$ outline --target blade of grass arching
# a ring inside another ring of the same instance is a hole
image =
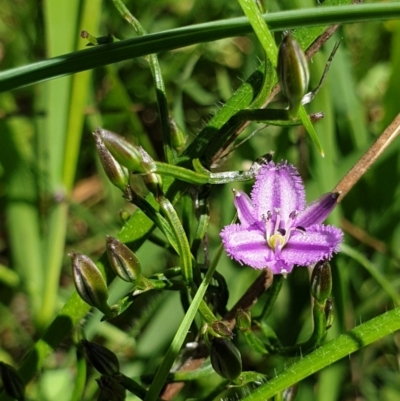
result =
[[[145,58],[148,60],[155,86],[157,102],[160,115],[161,129],[163,136],[164,157],[168,163],[176,163],[177,159],[175,151],[173,149],[171,139],[171,132],[169,118],[168,106],[165,86],[157,56],[156,54],[150,54]],[[140,23],[130,12],[125,6],[121,0],[112,0],[114,4],[123,17],[130,23],[140,37],[145,36],[147,33]]]
[[[217,21],[180,28],[99,46],[47,60],[16,68],[0,73],[0,92],[10,90],[27,85],[121,61],[150,54],[234,36],[240,36],[251,33],[251,28],[246,18],[234,18],[227,20]],[[271,30],[281,30],[317,26],[323,26],[329,24],[379,20],[395,19],[400,17],[400,3],[386,3],[364,4],[353,6],[339,6],[325,7],[326,3],[335,4],[326,0],[321,7],[265,14],[263,17],[268,24]]]
[[[248,18],[267,56],[275,69],[277,66],[278,50],[274,38],[262,16],[262,15],[256,3],[252,0],[238,0],[244,12]],[[298,114],[307,132],[317,148],[320,154],[324,157],[324,152],[318,137],[306,111],[305,112],[304,106],[300,106]]]
[[[47,113],[46,122],[42,132],[38,132],[42,148],[42,152],[47,156],[45,169],[48,180],[48,191],[53,201],[47,216],[46,236],[44,240],[44,275],[45,279],[42,297],[42,310],[37,318],[39,327],[44,327],[52,317],[56,303],[55,299],[57,295],[59,277],[61,266],[68,206],[65,197],[67,193],[63,180],[63,165],[67,134],[69,106],[72,77],[65,77],[59,80],[48,82],[46,86],[47,92],[45,109]],[[45,8],[45,20],[47,45],[47,53],[52,56],[74,50],[77,27],[77,20],[79,16],[79,0],[69,1],[63,0],[56,3],[49,0],[44,2]],[[61,196],[62,202],[54,200]]]
[[[41,296],[43,284],[42,255],[41,250],[39,213],[36,206],[38,195],[37,188],[35,184],[37,178],[36,173],[34,152],[31,146],[34,127],[24,118],[15,117],[0,121],[0,129],[2,133],[0,137],[0,158],[3,171],[3,179],[5,184],[6,194],[5,212],[12,260],[12,265],[19,277],[22,291],[27,295],[31,315],[35,317],[39,313],[41,305]],[[1,97],[14,107],[14,101],[10,93]]]

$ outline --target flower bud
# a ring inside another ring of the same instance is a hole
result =
[[[333,300],[332,298],[328,298],[326,301],[324,311],[326,319],[326,330],[327,330],[332,326],[334,319],[334,305]]]
[[[102,399],[110,401],[125,401],[126,393],[125,389],[115,378],[107,376],[102,376],[98,379],[96,379],[101,392]]]
[[[317,263],[314,268],[312,273],[311,280],[311,294],[320,304],[324,304],[330,295],[332,288],[332,277],[331,272],[330,265],[328,261],[324,260]]]
[[[279,48],[277,70],[279,82],[283,93],[289,103],[289,114],[292,118],[296,117],[303,97],[306,93],[309,83],[309,71],[306,58],[301,48],[294,38],[288,32],[284,37]]]
[[[125,223],[130,219],[131,215],[129,212],[123,209],[122,208],[119,212],[119,216],[123,224],[124,223]]]
[[[117,239],[112,237],[107,237],[107,254],[112,268],[117,275],[123,280],[129,282],[134,282],[141,274],[141,266],[139,261],[135,254],[124,244]]]
[[[96,131],[96,133],[101,139],[105,146],[116,160],[131,171],[137,173],[143,173],[142,161],[142,157],[138,147],[133,145],[121,136],[106,130],[99,128]]]
[[[246,331],[250,330],[251,326],[251,317],[250,313],[243,310],[244,309],[239,308],[237,311],[236,316],[236,324],[240,331]]]
[[[230,337],[230,339],[233,335],[232,331],[227,323],[222,321],[214,321],[211,326],[212,330],[219,336],[224,337]]]
[[[115,159],[106,147],[100,136],[98,132],[94,132],[93,135],[95,139],[97,149],[101,163],[105,172],[111,183],[120,189],[125,192],[126,188],[129,183],[129,173],[128,169],[120,165]]]
[[[151,173],[147,174],[143,174],[142,177],[144,183],[147,189],[153,194],[156,199],[163,195],[162,184],[162,179],[160,175],[154,173]]]
[[[173,118],[170,118],[171,139],[171,144],[173,148],[178,152],[176,153],[181,153],[183,150],[186,143],[186,137],[181,129]]]
[[[90,305],[97,308],[107,315],[112,313],[110,308],[107,303],[108,295],[108,291],[106,283],[102,275],[95,264],[88,256],[73,252],[70,254],[72,265],[74,282],[78,293],[83,300]]]
[[[10,365],[0,361],[0,369],[1,377],[3,385],[5,391],[10,397],[19,401],[24,400],[24,396],[25,388],[24,383],[21,377],[16,369]]]
[[[112,376],[118,374],[120,368],[118,359],[116,355],[110,350],[103,346],[86,340],[82,340],[81,342],[85,348],[86,354],[89,360],[96,370],[103,375],[107,375]]]
[[[227,379],[232,380],[236,378],[241,374],[242,370],[242,364],[241,355],[239,351],[235,345],[230,341],[226,339],[222,339],[214,338],[211,343],[210,356],[211,363],[214,370],[221,376]]]

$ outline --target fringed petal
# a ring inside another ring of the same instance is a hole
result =
[[[262,269],[267,267],[269,262],[274,261],[274,252],[267,244],[263,232],[256,227],[250,227],[244,228],[240,225],[234,224],[225,227],[220,234],[226,251],[229,256],[242,264],[245,264],[258,269]]]
[[[286,220],[293,211],[302,211],[305,207],[305,193],[301,178],[294,166],[283,162],[276,165],[271,161],[263,166],[257,176],[256,181],[251,196],[254,205],[257,211],[257,217],[261,221],[268,211],[280,210],[280,214],[282,219]]]
[[[325,259],[330,259],[334,253],[339,251],[343,235],[342,231],[336,227],[317,224],[307,228],[305,234],[297,233],[293,234],[286,245],[281,252],[281,257],[286,263],[304,266],[312,264]]]

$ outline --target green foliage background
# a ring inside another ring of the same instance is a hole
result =
[[[16,366],[41,336],[74,291],[68,254],[72,250],[90,255],[95,261],[105,250],[105,235],[116,236],[123,224],[118,213],[120,209],[135,211],[107,181],[98,162],[91,132],[99,126],[112,130],[143,146],[156,159],[163,160],[162,137],[153,82],[147,62],[142,58],[134,58],[73,75],[0,93],[0,200],[1,204],[0,271],[0,360]],[[285,159],[296,165],[305,181],[309,201],[332,189],[400,111],[400,20],[355,23],[342,26],[310,63],[312,87],[316,86],[335,41],[343,39],[324,86],[307,110],[311,112],[324,111],[325,118],[314,125],[327,156],[322,159],[302,128],[266,127],[253,123],[241,134],[240,139],[256,133],[216,169],[221,170],[244,170],[259,156],[273,150],[277,161]],[[399,140],[397,139],[349,193],[330,218],[330,223],[341,226],[346,233],[344,251],[332,261],[336,321],[328,333],[329,339],[398,305],[400,251]],[[159,58],[171,113],[191,141],[265,57],[254,34],[209,42],[159,53]],[[136,36],[132,29],[120,16],[111,1],[91,0],[6,1],[0,6],[0,67],[4,70],[85,48],[86,42],[78,36],[83,28],[96,36],[111,34],[121,40]],[[142,297],[122,316],[110,322],[99,322],[100,313],[93,311],[81,323],[87,338],[102,343],[118,354],[124,374],[133,377],[155,372],[160,363],[184,315],[177,293],[159,292]],[[296,400],[393,400],[400,396],[399,333],[395,333],[301,381]],[[176,2],[172,0],[130,1],[124,3],[149,33],[244,15],[238,2],[214,0]],[[287,279],[269,321],[284,345],[307,339],[311,331],[308,270],[298,267]],[[81,360],[73,344],[76,333],[67,337],[47,359],[40,375],[28,389],[30,399],[65,401],[74,399],[70,389],[74,387],[77,362]],[[251,184],[235,183],[214,188],[211,197],[209,240],[212,255],[219,244],[219,230],[233,219],[234,211],[230,188],[250,190]],[[228,306],[232,306],[257,276],[257,272],[234,263],[223,255],[217,269],[227,280],[230,295]],[[174,266],[178,258],[147,240],[137,253],[146,275]],[[218,388],[221,379],[215,374],[186,386],[179,398],[213,399],[213,389]],[[277,357],[249,358],[249,366],[272,377],[292,361]],[[312,0],[276,1],[267,1],[268,12],[316,6]],[[95,399],[97,373],[89,369],[83,400]],[[116,280],[109,287],[115,301],[130,289],[126,284]],[[139,193],[145,190],[138,179],[132,183]],[[177,206],[179,210],[187,206],[184,200]],[[275,32],[276,40],[280,42],[281,32]]]

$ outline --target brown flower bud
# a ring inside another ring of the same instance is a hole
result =
[[[210,354],[210,358],[213,369],[221,376],[227,379],[232,380],[236,379],[240,375],[242,371],[242,364],[241,355],[239,351],[235,345],[230,341],[226,339],[222,339],[214,338],[211,343]]]
[[[106,375],[112,376],[118,374],[120,368],[118,359],[116,355],[111,351],[107,348],[103,346],[86,340],[82,340],[81,342],[85,348],[86,354],[89,360],[96,370],[100,373]]]
[[[286,33],[279,48],[277,70],[279,82],[283,93],[289,102],[289,114],[292,118],[296,117],[303,97],[306,93],[309,83],[309,72],[307,60],[302,50],[296,40],[292,37],[290,33]]]
[[[112,237],[107,237],[107,254],[112,268],[117,275],[123,280],[129,282],[134,282],[137,278],[141,276],[141,266],[139,261],[135,254],[130,250],[127,246],[117,239]]]
[[[97,149],[101,163],[105,172],[111,183],[120,189],[125,192],[126,188],[129,183],[129,172],[127,168],[120,165],[112,155],[105,145],[97,131],[92,134],[95,139]]]
[[[73,252],[70,254],[72,265],[74,282],[78,293],[83,300],[90,305],[95,307],[102,311],[104,314],[108,315],[112,314],[110,307],[107,303],[108,295],[108,291],[106,283],[102,275],[97,267],[89,257],[85,255]]]

